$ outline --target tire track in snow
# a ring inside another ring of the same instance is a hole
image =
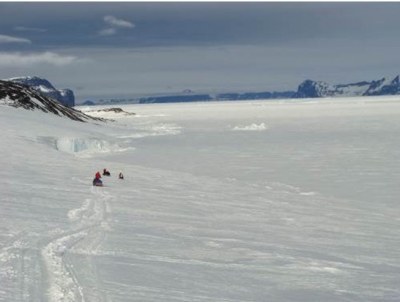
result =
[[[4,243],[0,248],[0,301],[2,297],[6,301],[36,301],[40,300],[40,293],[36,290],[37,280],[40,280],[40,267],[35,259],[37,255],[37,249],[35,248],[38,236],[38,234],[24,230],[15,235]]]
[[[73,224],[70,230],[66,232],[58,230],[56,236],[42,248],[41,253],[45,269],[47,275],[48,289],[47,293],[48,301],[54,302],[59,301],[65,302],[80,301],[84,302],[89,301],[107,301],[106,297],[101,295],[95,266],[93,262],[92,257],[99,247],[105,236],[105,232],[108,227],[107,218],[110,211],[108,202],[114,197],[105,192],[103,188],[99,188],[91,187],[91,192],[94,197],[90,199],[86,199],[80,208],[70,210],[68,214],[70,220]],[[80,261],[76,267],[74,265],[74,260],[79,260],[83,254],[84,261]]]
[[[6,296],[16,300],[18,299],[22,300],[24,285],[23,279],[24,269],[24,265],[23,260],[24,254],[22,250],[24,246],[25,238],[28,232],[27,231],[23,231],[15,235],[16,236],[6,241],[0,248],[0,282],[3,296]]]

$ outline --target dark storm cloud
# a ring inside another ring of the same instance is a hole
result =
[[[218,3],[202,2],[128,2],[112,3],[102,2],[74,3],[58,2],[17,3],[0,3],[0,34],[11,35],[16,24],[21,27],[47,29],[47,35],[36,33],[36,38],[45,45],[70,46],[110,45],[123,47],[154,46],[247,44],[260,45],[303,43],[314,43],[319,40],[332,39],[367,39],[387,37],[395,35],[400,25],[400,3],[323,3],[313,2],[309,3],[289,2],[278,3],[274,2],[222,2]],[[135,30],[125,31],[113,39],[102,39],[96,34],[103,29],[105,16],[111,16],[117,20],[124,20],[130,24],[135,24]],[[35,38],[34,33],[27,33],[27,39]]]

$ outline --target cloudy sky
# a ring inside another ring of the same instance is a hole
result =
[[[336,84],[379,79],[383,77],[393,77],[400,73],[400,3],[344,2],[181,2],[20,2],[0,2],[0,78],[34,75],[46,78],[57,88],[73,88],[78,101],[94,98],[112,98],[163,93],[174,93],[189,89],[198,92],[228,92],[296,90],[298,85],[305,79],[321,80]]]

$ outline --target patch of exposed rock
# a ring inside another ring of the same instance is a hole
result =
[[[29,110],[39,110],[48,113],[66,117],[73,120],[82,122],[95,121],[106,121],[106,119],[88,116],[82,112],[70,107],[66,106],[51,98],[46,97],[34,90],[22,84],[14,83],[10,81],[6,81],[0,80],[0,105],[5,105],[17,108],[23,108]]]

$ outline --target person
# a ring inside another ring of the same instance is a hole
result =
[[[124,177],[121,171],[119,174],[119,179],[124,179]]]
[[[95,175],[95,179],[100,179],[101,177],[99,170]]]
[[[105,169],[107,168],[104,168],[103,171],[103,175],[110,176],[110,172]]]

